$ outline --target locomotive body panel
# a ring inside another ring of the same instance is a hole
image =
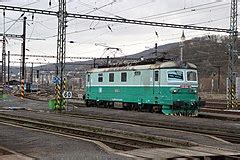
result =
[[[165,63],[150,65],[145,65],[122,67],[109,68],[93,69],[87,73],[86,94],[86,101],[96,103],[100,102],[108,104],[111,102],[121,102],[125,106],[135,106],[140,107],[147,106],[151,108],[157,106],[163,113],[168,115],[171,114],[186,112],[194,113],[198,111],[199,106],[198,87],[198,82],[197,71],[195,65],[188,65],[188,67],[180,67],[174,62],[163,62]]]

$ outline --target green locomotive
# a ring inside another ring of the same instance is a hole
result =
[[[195,64],[171,61],[159,62],[154,64],[150,64],[130,66],[99,68],[95,68],[87,72],[86,78],[85,99],[87,106],[95,105],[96,106],[101,105],[107,107],[122,107],[131,110],[138,110],[147,109],[150,111],[159,111],[166,115],[184,115],[188,116],[193,115],[193,116],[197,115],[200,106],[204,105],[204,102],[200,100],[198,93],[198,79],[197,68]]]

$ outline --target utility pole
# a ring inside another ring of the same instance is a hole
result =
[[[93,68],[96,68],[96,58],[94,58],[93,61]]]
[[[3,33],[2,48],[2,80],[4,86],[6,82],[6,43],[5,28],[5,10],[3,10]]]
[[[10,80],[10,51],[8,51],[8,84]]]
[[[155,57],[157,57],[158,47],[157,43],[155,43]]]
[[[22,48],[22,69],[21,84],[21,98],[25,97],[24,96],[24,91],[25,75],[25,58],[26,44],[25,45],[26,41],[26,21],[27,17],[24,17],[23,20],[23,32],[22,39],[23,37]]]
[[[184,45],[185,37],[184,31],[183,29],[182,33],[180,45],[181,50],[180,55],[180,61],[183,61]]]
[[[30,82],[32,86],[33,82],[33,64],[32,62],[31,73],[31,82]]]
[[[235,65],[237,60],[237,45],[236,43],[238,34],[237,27],[237,0],[231,0],[230,26],[229,35],[229,52],[228,73],[228,78],[227,97],[227,107],[228,109],[235,108],[239,105],[237,103],[236,92],[236,69]]]

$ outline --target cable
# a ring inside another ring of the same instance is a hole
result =
[[[195,8],[204,6],[213,4],[218,3],[219,3],[217,0],[217,2],[213,2],[207,3],[202,4],[189,7],[183,9],[179,9],[165,12],[161,13],[148,16],[142,17],[141,18],[141,19],[145,19],[146,18],[150,19],[157,16],[159,19],[159,16],[164,16],[162,15],[166,16],[166,14],[171,14],[169,13],[173,14],[171,13],[180,14],[178,13],[174,13],[177,12],[182,11],[187,12],[185,11],[190,12],[186,10],[193,9],[195,9],[194,11],[196,11],[196,9]],[[225,3],[223,4],[217,6],[227,5],[225,4],[231,4],[229,3]],[[215,6],[211,6],[211,8],[213,7]]]
[[[17,22],[22,16],[23,18],[24,13],[22,13],[18,19],[5,31],[5,33],[11,29]]]
[[[225,18],[220,18],[215,20],[211,20],[211,22],[213,22],[225,19],[228,17],[223,17]],[[210,23],[210,21],[203,21],[205,22],[201,22],[198,24]],[[202,8],[201,10],[205,10],[209,8],[209,7],[205,8]],[[173,18],[169,18],[168,20],[172,19],[176,19],[177,17]],[[216,5],[218,6],[214,6],[216,7],[223,6],[221,5]],[[217,8],[217,10],[220,9],[225,8],[223,7],[221,8]],[[203,6],[203,5],[204,4],[200,5]],[[186,16],[181,16],[184,17]],[[194,23],[197,24],[199,23]],[[206,5],[205,3],[204,5]],[[226,5],[225,3],[224,5]],[[195,12],[194,14],[196,14]],[[208,4],[209,4],[209,3],[208,2]],[[199,9],[199,10],[200,10],[200,9]]]
[[[116,1],[112,1],[112,2],[106,4],[102,6],[94,8],[94,10],[92,11],[90,11],[84,14],[89,14],[93,12],[101,9],[107,6],[114,4]]]
[[[103,10],[100,8],[97,10],[100,11],[106,14],[111,15],[117,18],[124,18],[118,15],[112,14],[114,13],[107,12]],[[92,9],[93,9],[97,8],[93,6],[80,1],[78,2],[85,6]],[[113,1],[114,3],[117,1]]]
[[[123,12],[137,8],[150,4],[154,2],[155,1],[152,1],[148,2],[138,5],[124,9],[117,12],[114,12],[114,14],[116,13],[120,13]]]
[[[36,26],[36,24],[34,24],[34,26],[28,40],[28,42],[30,42],[30,38],[31,38]]]
[[[39,24],[47,29],[52,30],[56,30],[57,28],[58,27],[52,28],[51,28],[45,25],[40,21],[34,21],[34,22]]]
[[[225,17],[217,19],[206,21],[196,23],[186,24],[189,25],[196,25],[208,23],[220,21],[225,19],[229,19],[230,17],[231,16],[226,16],[228,17]]]
[[[196,12],[192,13],[191,11],[191,13],[180,16],[176,16],[173,18],[164,19],[166,20],[165,21],[177,19],[181,18],[186,17],[192,16],[200,13],[204,13],[207,11],[204,11],[200,12]],[[214,9],[214,11],[221,10],[225,8],[227,8],[227,5],[226,7],[222,7]]]

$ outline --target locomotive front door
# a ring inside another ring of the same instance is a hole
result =
[[[153,94],[159,94],[160,90],[160,75],[159,70],[154,70],[153,73]]]
[[[153,97],[152,95],[153,99],[153,104],[159,104],[159,100],[160,86],[160,80],[159,76],[160,78],[160,74],[159,70],[153,70],[153,81],[152,79],[153,83]]]
[[[90,91],[91,85],[91,75],[89,73],[87,76],[87,83],[86,87],[88,88],[85,88],[89,91]]]

